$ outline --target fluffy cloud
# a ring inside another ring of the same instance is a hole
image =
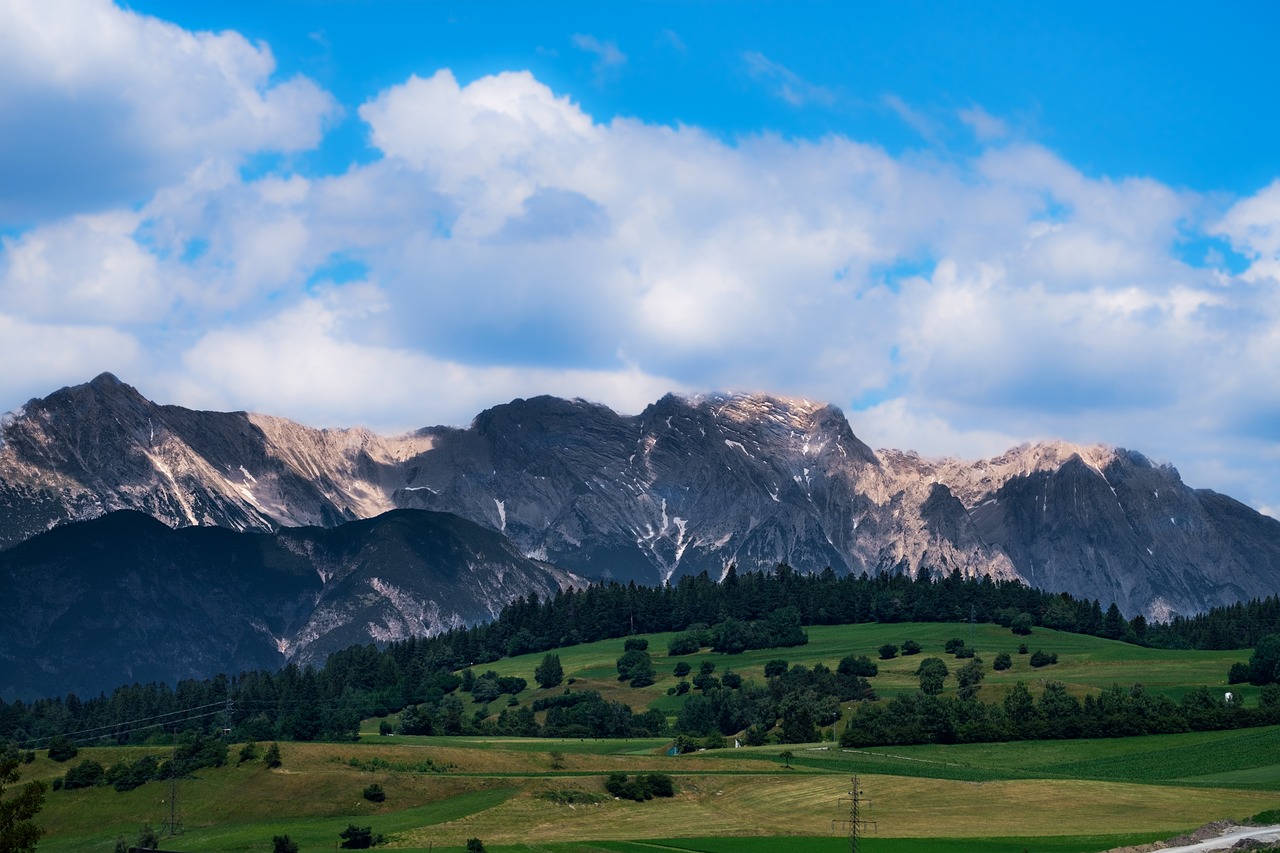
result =
[[[248,181],[223,161],[201,161],[135,209],[61,219],[11,237],[0,252],[0,311],[23,323],[111,322],[145,343],[153,383],[176,401],[209,407],[264,409],[324,426],[359,422],[388,429],[465,420],[488,404],[537,393],[582,396],[633,411],[667,390],[760,389],[827,399],[845,406],[873,442],[935,452],[990,453],[1018,440],[1053,436],[1130,445],[1182,466],[1188,480],[1274,506],[1275,431],[1280,421],[1280,317],[1272,281],[1280,251],[1280,183],[1222,212],[1207,198],[1147,179],[1090,177],[1042,146],[1007,139],[978,106],[968,120],[993,143],[973,158],[902,154],[837,136],[807,142],[762,134],[725,142],[692,127],[662,127],[624,118],[601,123],[527,73],[502,73],[462,85],[448,70],[390,87],[359,108],[380,159],[331,177],[282,173]],[[1248,274],[1185,262],[1182,244],[1217,235],[1253,262]],[[248,90],[264,99],[263,79]]]
[[[631,365],[611,370],[549,370],[518,366],[477,366],[440,359],[420,351],[388,347],[363,335],[363,320],[390,308],[376,287],[362,284],[339,290],[330,289],[247,327],[226,327],[210,331],[184,353],[182,370],[164,377],[161,383],[173,397],[213,409],[241,408],[272,413],[285,412],[305,422],[325,426],[373,424],[383,431],[396,432],[437,423],[466,423],[482,409],[501,401],[544,394],[601,401],[622,411],[636,411],[670,390],[685,390],[671,378],[649,376]]]
[[[287,152],[310,148],[319,142],[323,120],[337,109],[333,99],[305,77],[274,82],[275,62],[268,47],[250,43],[237,33],[191,33],[171,24],[121,9],[108,0],[11,0],[0,5],[0,147],[0,223],[25,225],[53,215],[142,200],[205,160],[266,150]]]

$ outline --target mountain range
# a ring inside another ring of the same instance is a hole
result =
[[[90,382],[36,399],[0,421],[0,574],[6,587],[56,564],[70,577],[102,574],[69,533],[92,519],[139,533],[120,535],[182,552],[193,581],[214,590],[263,583],[266,599],[243,611],[244,661],[314,660],[341,644],[433,632],[492,614],[506,600],[584,578],[656,584],[704,571],[718,578],[732,563],[742,571],[788,563],[801,571],[946,573],[1020,580],[1158,619],[1273,593],[1280,589],[1280,523],[1216,491],[1188,488],[1175,470],[1129,450],[1054,442],[1024,445],[986,460],[927,459],[907,451],[873,450],[856,437],[842,411],[832,405],[755,394],[664,397],[633,416],[583,401],[541,397],[494,406],[465,428],[431,427],[391,438],[360,429],[319,430],[268,415],[195,411],[152,402],[108,373]],[[123,555],[79,618],[111,611],[117,626],[141,621],[105,591],[128,571]],[[0,657],[6,665],[37,648],[56,622],[27,627],[23,646],[4,628]],[[135,581],[154,590],[179,575],[160,559]],[[407,517],[432,530],[447,526],[453,539],[409,536]],[[455,548],[447,579],[432,573],[433,554]],[[23,600],[33,607],[50,597],[36,585]],[[191,662],[190,671],[227,664],[212,659]],[[164,523],[157,527],[117,511],[130,510]],[[395,531],[396,549],[371,544]],[[471,592],[454,594],[456,579],[466,576]],[[417,607],[431,618],[406,618]]]

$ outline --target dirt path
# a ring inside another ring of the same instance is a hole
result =
[[[1161,853],[1206,853],[1210,851],[1225,850],[1230,848],[1238,842],[1245,839],[1252,839],[1262,842],[1280,842],[1280,825],[1253,827],[1232,827],[1219,835],[1176,846],[1145,845],[1133,850],[1154,851]]]

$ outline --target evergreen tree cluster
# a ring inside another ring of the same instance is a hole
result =
[[[426,638],[412,638],[383,647],[357,646],[335,653],[322,668],[288,666],[276,672],[256,671],[176,684],[129,685],[89,700],[72,695],[26,703],[0,701],[0,736],[34,748],[48,747],[53,736],[64,734],[80,744],[164,742],[174,722],[205,735],[229,727],[234,741],[353,740],[361,719],[402,711],[403,732],[456,734],[483,729],[479,716],[491,701],[526,688],[525,679],[474,674],[469,668],[506,656],[538,652],[636,633],[681,632],[693,642],[725,652],[806,642],[802,625],[958,621],[996,622],[1020,630],[1029,624],[1167,647],[1223,648],[1251,646],[1268,634],[1280,632],[1280,599],[1272,597],[1158,625],[1148,625],[1140,615],[1127,621],[1114,604],[1104,612],[1099,602],[1034,590],[1018,582],[963,578],[957,571],[936,579],[926,571],[916,578],[894,573],[839,577],[831,570],[802,575],[783,563],[771,572],[729,573],[718,583],[704,573],[656,588],[610,583],[564,591],[543,600],[533,594],[509,604],[495,621]],[[618,724],[622,711],[594,706],[590,720],[566,719],[556,726],[574,730],[656,730],[647,722]],[[495,724],[516,732],[534,729],[528,708],[504,710]],[[545,689],[560,683],[564,676],[558,660],[543,659],[542,674],[531,673]],[[460,695],[467,692],[477,709],[469,715]],[[641,682],[648,676],[640,664]]]
[[[1051,739],[1102,738],[1218,730],[1280,724],[1280,684],[1264,688],[1258,708],[1248,708],[1204,686],[1189,691],[1179,703],[1163,696],[1149,696],[1140,684],[1127,689],[1115,686],[1079,701],[1059,682],[1048,682],[1037,701],[1023,683],[1019,681],[1000,703],[983,703],[962,690],[957,696],[940,696],[924,691],[899,695],[886,702],[863,704],[851,718],[840,740],[845,748],[931,743],[969,743]]]

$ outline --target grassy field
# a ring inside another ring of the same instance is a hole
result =
[[[1243,818],[1280,805],[1280,727],[1244,731],[1117,740],[894,748],[862,753],[815,745],[793,746],[790,770],[780,760],[781,747],[712,751],[677,757],[665,756],[662,741],[600,741],[371,738],[355,744],[284,744],[284,768],[271,772],[260,763],[200,771],[197,778],[180,782],[179,800],[186,833],[168,847],[188,851],[269,851],[271,836],[288,833],[305,850],[332,849],[340,831],[353,821],[390,836],[390,850],[461,850],[469,837],[481,837],[491,849],[564,851],[669,849],[703,851],[775,849],[779,837],[803,836],[806,851],[848,849],[832,822],[845,814],[839,802],[855,773],[870,801],[863,814],[876,825],[864,848],[869,851],[941,850],[972,851],[1089,851],[1166,837],[1217,818]],[[50,793],[41,821],[49,831],[41,851],[111,851],[116,837],[134,838],[142,822],[163,823],[169,786],[154,782],[122,795],[109,788]],[[636,803],[603,798],[597,805],[554,805],[538,794],[571,789],[601,795],[606,773],[663,771],[675,777],[679,791],[674,799]],[[419,767],[427,757],[447,771],[436,773],[359,770],[376,756],[394,767]],[[42,757],[24,773],[48,779],[66,769]],[[387,802],[375,805],[361,798],[363,787],[376,780],[387,791]],[[106,762],[144,749],[85,750],[82,754]],[[551,752],[563,753],[563,767],[553,770]]]
[[[966,623],[911,623],[808,627],[809,643],[800,647],[751,651],[734,656],[707,652],[670,659],[665,652],[672,634],[648,635],[657,678],[655,685],[637,690],[617,681],[616,661],[623,653],[624,639],[609,640],[561,649],[558,653],[567,678],[574,678],[573,689],[599,690],[607,700],[625,702],[638,711],[654,707],[674,717],[682,701],[665,693],[680,680],[672,674],[676,662],[686,661],[696,673],[703,660],[715,663],[717,675],[729,670],[762,682],[764,663],[776,658],[810,666],[820,662],[833,669],[846,654],[866,655],[877,662],[881,673],[870,681],[882,698],[919,688],[913,672],[924,656],[942,657],[953,671],[965,663],[945,654],[943,648],[948,639],[960,637],[989,665],[981,696],[984,701],[997,701],[1020,680],[1036,693],[1045,681],[1063,682],[1071,693],[1080,697],[1118,684],[1126,688],[1140,682],[1149,693],[1179,699],[1189,690],[1202,684],[1226,691],[1226,675],[1232,663],[1248,659],[1247,653],[1236,651],[1174,651],[1149,649],[1094,637],[1037,628],[1031,636],[1017,637],[998,625],[970,625]],[[474,667],[477,674],[487,670],[525,678],[531,687],[518,697],[522,703],[547,693],[537,688],[532,674],[544,655],[539,652]],[[920,655],[878,661],[877,648],[886,643],[901,644],[911,638],[924,648]],[[1037,669],[1030,666],[1029,655],[1016,654],[1020,643],[1025,643],[1030,651],[1042,650],[1059,655],[1058,664]],[[1003,651],[1012,655],[1013,667],[1001,673],[989,670],[995,655]],[[1247,684],[1230,687],[1247,704],[1256,704],[1258,689]],[[946,686],[954,691],[954,678]]]
[[[868,852],[1081,853],[1164,838],[1220,818],[1240,819],[1280,806],[1280,727],[1142,738],[842,750],[830,743],[719,750],[668,757],[669,739],[586,740],[379,737],[377,720],[366,720],[361,742],[349,744],[284,744],[284,767],[273,771],[258,762],[203,771],[178,785],[184,835],[161,846],[184,851],[269,851],[273,834],[290,834],[304,851],[333,849],[347,824],[370,825],[396,850],[463,850],[468,837],[481,837],[490,850],[574,852],[675,850],[738,853],[781,849],[835,851],[849,849],[837,821],[845,814],[839,802],[855,773],[871,801],[863,816],[875,823],[862,848]],[[956,668],[941,647],[952,637],[964,638],[989,663],[1000,650],[1014,654],[1013,670],[989,674],[979,697],[993,702],[1020,679],[1036,692],[1046,679],[1064,682],[1077,696],[1116,684],[1143,683],[1150,692],[1176,698],[1198,684],[1225,689],[1225,673],[1241,652],[1165,652],[1041,629],[1022,639],[997,626],[901,624],[809,628],[809,645],[728,656],[707,653],[683,657],[696,670],[703,659],[761,681],[766,660],[834,666],[846,653],[875,655],[880,644],[912,639]],[[106,788],[50,793],[40,821],[49,830],[40,851],[110,851],[117,837],[133,840],[144,821],[160,827],[168,807],[169,785],[153,782],[125,794]],[[624,652],[622,639],[559,650],[562,664],[575,689],[597,689],[610,699],[676,713],[679,701],[666,695],[676,660],[665,656],[668,634],[649,637],[659,681],[639,690],[617,682],[614,660]],[[671,799],[637,803],[603,797],[607,773],[671,773],[679,793]],[[916,689],[917,656],[882,662],[872,683],[883,697]],[[476,667],[532,680],[541,653]],[[103,764],[167,751],[162,748],[84,749]],[[1019,643],[1060,655],[1058,665],[1035,671],[1016,651]],[[22,769],[26,777],[50,780],[68,769],[42,756]],[[556,805],[543,795],[567,790],[602,796],[596,805]],[[383,785],[388,800],[375,806],[360,795],[372,781]],[[534,687],[517,697],[522,704],[549,693]],[[785,748],[794,753],[787,767],[780,757]],[[1253,688],[1244,689],[1247,703],[1257,701]]]

